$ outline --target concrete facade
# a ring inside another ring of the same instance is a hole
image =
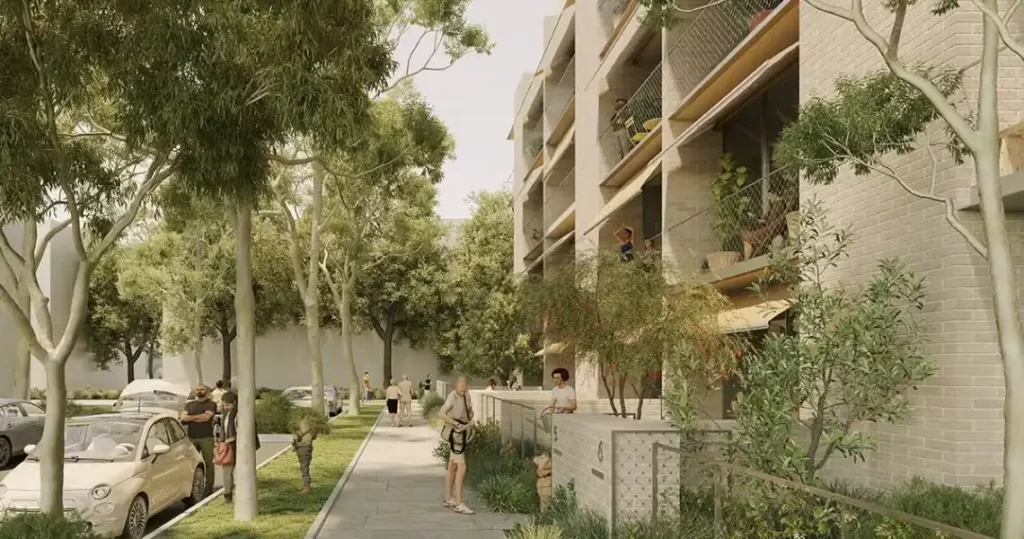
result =
[[[766,0],[755,18],[728,23],[730,2],[690,13],[672,29],[644,27],[635,0],[581,0],[555,3],[546,49],[536,74],[524,75],[514,104],[516,247],[516,271],[545,275],[584,250],[615,247],[614,231],[625,224],[636,228],[638,247],[647,238],[657,238],[664,262],[683,275],[715,283],[740,309],[758,301],[742,291],[764,271],[764,256],[753,256],[721,271],[707,271],[708,254],[724,247],[713,229],[711,179],[719,173],[722,153],[743,143],[736,130],[748,105],[759,99],[772,111],[802,102],[831,93],[837,76],[864,74],[884,67],[880,56],[851,25],[796,0]],[[832,223],[850,228],[855,238],[850,258],[828,276],[833,283],[855,286],[865,282],[881,259],[898,256],[927,281],[926,306],[921,316],[927,355],[938,364],[939,373],[909,396],[915,408],[906,423],[863,427],[877,435],[879,446],[864,463],[833,462],[830,473],[884,488],[916,475],[951,484],[970,484],[1002,479],[1003,385],[987,265],[944,220],[942,204],[913,198],[887,177],[854,175],[846,170],[832,187],[799,186],[798,206],[813,198],[827,205]],[[924,5],[911,8],[900,49],[904,62],[963,67],[980,58],[980,14],[965,6],[948,16],[936,17]],[[551,125],[557,114],[542,114],[545,145],[542,162],[523,155],[531,110],[543,111],[561,90],[548,90],[561,57],[571,54],[575,72],[574,151],[556,162],[550,148],[560,132]],[[644,81],[660,76],[661,124],[621,160],[605,136],[616,98],[629,99],[629,107],[643,98]],[[999,81],[1000,115],[1005,127],[1024,120],[1024,64],[1013,54],[1000,56]],[[559,211],[549,211],[548,204],[566,205],[566,190],[548,186],[549,171],[564,169],[572,158],[573,242],[551,247],[557,236],[532,240],[526,226],[548,232]],[[960,208],[977,199],[973,168],[957,165],[943,152],[936,165],[936,194],[951,196]],[[591,369],[580,357],[545,352],[545,367],[574,366],[580,398],[599,398],[603,393]],[[888,160],[916,187],[930,185],[932,162],[923,150]],[[1007,214],[1013,251],[1024,268],[1024,213]],[[769,193],[775,173],[770,160],[771,140],[765,140],[760,151],[764,192]],[[965,111],[971,107],[978,69],[976,64],[965,72]],[[868,19],[886,34],[889,24],[881,6],[868,6]],[[788,119],[761,120],[761,139],[771,139]],[[979,214],[959,210],[958,216],[981,235]],[[682,9],[707,4],[699,0],[680,0]],[[1009,24],[1016,36],[1023,30],[1019,16]],[[645,195],[653,186],[660,190],[660,201]],[[725,413],[721,405],[708,407],[717,415]],[[657,151],[644,148],[657,137]],[[1000,0],[1003,10],[1013,2]]]

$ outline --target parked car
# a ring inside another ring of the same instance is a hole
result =
[[[294,406],[304,408],[312,408],[312,386],[297,386],[285,389],[280,395],[291,402]],[[342,413],[342,403],[340,391],[335,386],[325,385],[325,404],[328,414],[332,416]]]
[[[202,500],[205,489],[205,471],[201,455],[193,446],[178,420],[172,414],[123,412],[81,417],[67,420],[65,431],[63,508],[77,514],[92,525],[94,531],[100,536],[140,539],[145,535],[149,517],[181,501],[190,506]],[[0,513],[37,512],[40,506],[40,468],[34,446],[28,446],[29,456],[0,482]]]
[[[6,467],[14,457],[25,454],[25,446],[37,444],[42,436],[45,415],[45,411],[37,405],[26,400],[0,399],[0,468]]]
[[[144,379],[131,382],[122,391],[119,398],[113,407],[115,411],[162,411],[179,412],[184,409],[185,404],[191,393],[191,389],[188,385],[176,383],[160,379]]]

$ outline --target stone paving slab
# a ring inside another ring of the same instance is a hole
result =
[[[477,511],[477,515],[461,515],[442,507],[445,468],[431,453],[437,444],[438,434],[420,417],[418,404],[414,404],[413,427],[392,428],[381,423],[372,434],[367,445],[334,503],[316,537],[326,539],[486,539],[504,539],[504,531],[525,520],[526,516],[498,514],[486,511],[473,493],[467,492],[466,501]]]

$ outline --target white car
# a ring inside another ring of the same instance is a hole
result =
[[[283,391],[280,396],[292,402],[295,407],[306,408],[312,408],[312,388],[308,386],[289,387]],[[329,415],[333,416],[341,413],[342,409],[342,405],[339,391],[334,386],[325,385],[325,405]]]
[[[92,525],[94,532],[101,536],[140,539],[145,535],[149,517],[181,501],[189,505],[199,502],[205,494],[205,472],[202,458],[175,417],[165,413],[131,413],[127,412],[73,418],[67,421],[65,432],[64,473],[64,511],[74,512]],[[39,511],[40,469],[34,446],[30,446],[28,458],[8,474],[0,483],[0,512],[13,513]]]
[[[114,406],[115,411],[135,412],[164,410],[175,412],[179,412],[184,409],[185,403],[190,394],[191,389],[188,385],[175,383],[160,379],[140,379],[132,382],[125,387]]]

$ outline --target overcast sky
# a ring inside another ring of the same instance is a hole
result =
[[[469,217],[470,208],[466,199],[474,191],[500,189],[511,171],[513,154],[510,141],[505,140],[512,121],[515,88],[522,73],[535,70],[543,48],[543,17],[554,11],[554,2],[550,0],[474,0],[466,15],[468,20],[486,26],[495,45],[491,56],[470,55],[462,59],[451,68],[442,72],[424,72],[416,77],[415,84],[450,130],[456,142],[456,159],[445,166],[445,178],[440,187],[438,212],[443,219]]]

